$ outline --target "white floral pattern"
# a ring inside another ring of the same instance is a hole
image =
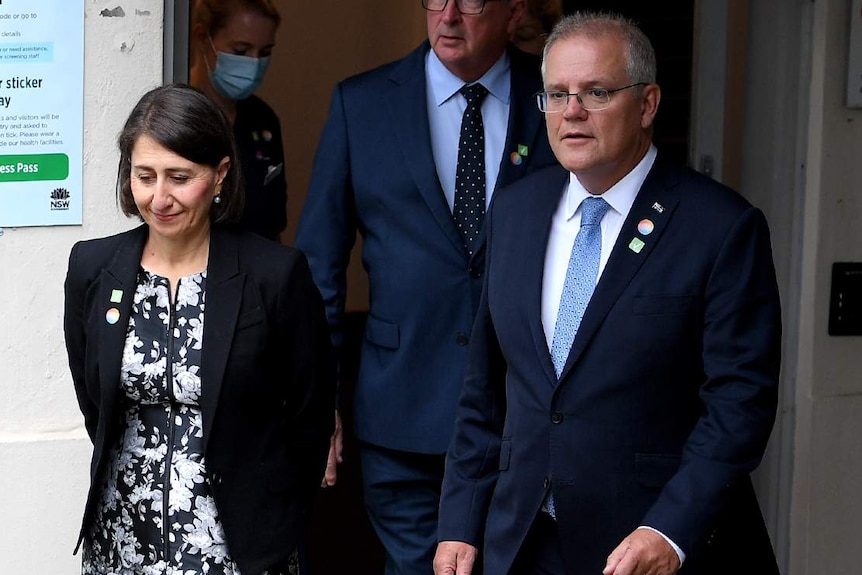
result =
[[[203,450],[202,416],[199,403],[201,393],[200,362],[203,335],[206,271],[182,278],[177,286],[175,306],[170,308],[169,280],[141,269],[123,354],[120,381],[125,400],[125,432],[113,452],[93,524],[84,543],[82,575],[241,575],[231,557],[216,505],[206,478],[206,466]],[[284,573],[299,575],[297,556],[294,552]]]

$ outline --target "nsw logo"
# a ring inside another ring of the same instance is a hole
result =
[[[67,189],[60,187],[53,190],[50,195],[50,210],[68,210],[70,206],[70,193]]]

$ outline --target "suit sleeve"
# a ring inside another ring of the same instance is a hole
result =
[[[642,523],[661,531],[688,553],[707,540],[716,520],[728,507],[732,499],[760,462],[775,418],[780,357],[780,306],[767,225],[762,212],[750,207],[730,230],[716,258],[704,290],[703,363],[706,379],[700,390],[702,413],[684,446],[681,466],[665,487]]]
[[[305,258],[298,252],[294,252],[295,256],[280,294],[278,315],[281,331],[285,334],[288,404],[296,407],[291,411],[292,419],[288,428],[291,455],[300,474],[299,487],[309,501],[319,485],[325,469],[330,437],[334,426],[333,416],[335,387],[335,366],[323,307],[319,293],[314,284]]]
[[[296,246],[303,251],[308,259],[314,280],[322,295],[328,322],[332,330],[332,340],[336,349],[340,349],[342,341],[342,323],[346,294],[346,272],[357,231],[357,223],[351,177],[350,162],[349,137],[342,86],[338,85],[334,90],[328,120],[324,128],[316,153],[309,190],[297,231]]]
[[[98,423],[98,407],[88,394],[86,383],[85,361],[87,342],[84,313],[84,303],[87,287],[86,282],[82,280],[78,262],[78,256],[80,244],[76,244],[71,250],[68,269],[64,287],[65,296],[64,307],[64,334],[71,375],[79,406],[84,417],[85,427],[91,440],[94,439]]]
[[[489,306],[488,285],[490,278],[489,263],[492,259],[491,213],[485,221],[488,226],[485,278],[471,337],[470,353],[463,386],[456,413],[455,431],[446,458],[446,470],[442,490],[438,526],[438,541],[462,541],[481,549],[486,518],[499,473],[500,450],[506,410],[505,386],[506,366],[499,344]]]

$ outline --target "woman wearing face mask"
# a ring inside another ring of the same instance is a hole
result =
[[[190,83],[203,91],[223,108],[232,122],[246,191],[245,206],[240,222],[242,228],[277,241],[281,232],[286,226],[286,182],[284,170],[284,154],[279,119],[271,108],[253,93],[263,80],[275,42],[276,31],[280,22],[280,16],[274,0],[194,0],[192,7],[192,66],[190,72]]]

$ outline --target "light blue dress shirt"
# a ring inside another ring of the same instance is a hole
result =
[[[466,99],[458,92],[466,83],[448,70],[433,51],[429,50],[425,64],[426,86],[426,96],[432,152],[439,180],[450,209],[454,206],[456,168],[461,121],[466,105]],[[510,64],[508,55],[504,52],[494,65],[478,80],[489,92],[482,105],[482,112],[485,136],[486,195],[486,209],[490,203],[500,169],[507,131],[510,102]]]

